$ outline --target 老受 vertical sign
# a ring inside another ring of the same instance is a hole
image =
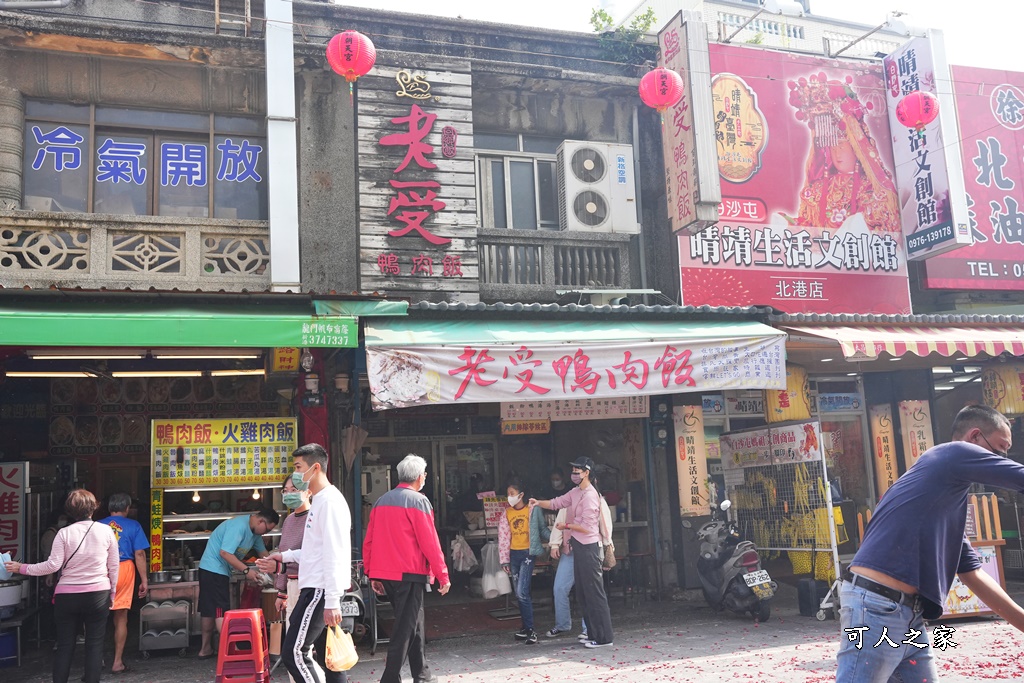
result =
[[[698,232],[718,221],[718,206],[721,201],[713,127],[707,30],[700,16],[690,12],[679,12],[659,34],[659,66],[675,71],[682,77],[684,84],[683,95],[679,102],[665,111],[662,129],[664,163],[666,169],[668,212],[673,232]]]

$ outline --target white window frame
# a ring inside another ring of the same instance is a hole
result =
[[[553,167],[552,179],[557,185],[557,154],[523,152],[523,135],[517,135],[519,151],[476,149],[475,154],[478,205],[478,219],[481,226],[488,229],[502,229],[494,226],[493,193],[493,179],[491,171],[491,161],[502,161],[505,181],[505,203],[506,229],[529,230],[546,230],[550,231],[559,229],[558,209],[558,188],[554,187],[555,217],[551,220],[541,220],[541,189],[539,179],[538,166],[542,163],[550,163]],[[536,219],[536,228],[517,228],[513,223],[513,215],[511,181],[511,166],[513,162],[532,162],[534,186],[534,215]]]

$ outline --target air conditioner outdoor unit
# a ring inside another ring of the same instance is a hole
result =
[[[560,230],[639,234],[639,225],[636,214],[636,184],[634,174],[632,146],[628,145],[566,140],[559,146],[557,154],[557,177],[559,192]]]

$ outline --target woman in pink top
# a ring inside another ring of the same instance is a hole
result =
[[[85,683],[99,683],[102,664],[103,643],[107,619],[117,581],[119,562],[118,542],[112,529],[107,524],[97,524],[90,518],[98,506],[95,496],[85,489],[75,489],[68,496],[64,507],[73,523],[61,529],[55,537],[49,559],[38,564],[6,563],[5,567],[10,572],[33,576],[42,576],[61,572],[54,593],[54,617],[57,642],[52,679],[54,683],[67,683],[76,642],[76,635],[85,624]]]

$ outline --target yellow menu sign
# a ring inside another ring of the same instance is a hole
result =
[[[151,424],[152,464],[152,483],[153,487],[278,483],[291,468],[291,455],[297,446],[297,426],[295,418],[253,418],[197,419],[154,419]]]

